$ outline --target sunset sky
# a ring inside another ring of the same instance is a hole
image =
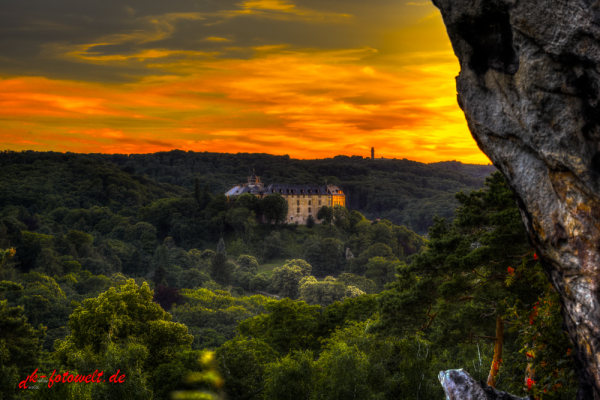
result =
[[[460,69],[449,42],[439,11],[428,1],[378,0],[138,0],[132,1],[24,0],[4,2],[0,11],[0,149],[98,153],[145,153],[175,149],[218,152],[255,152],[290,155],[295,158],[325,158],[339,154],[368,156],[373,145],[378,157],[405,158],[425,162],[449,160],[485,164],[490,160],[478,149],[467,128],[464,116],[456,103],[455,78]]]

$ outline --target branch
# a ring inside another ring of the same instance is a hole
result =
[[[487,277],[478,273],[474,268],[473,272],[480,277],[486,279]]]
[[[423,325],[420,329],[417,330],[417,332],[420,331],[427,329],[430,326],[437,315],[437,312],[435,312],[432,316],[430,313],[432,306],[430,302],[429,308],[427,314],[430,319],[428,323]]]
[[[532,250],[529,250],[528,252],[521,256],[517,256],[509,255],[508,254],[505,256],[512,258],[523,258],[527,256],[527,255],[531,253]]]

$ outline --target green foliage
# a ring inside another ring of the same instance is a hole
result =
[[[221,375],[225,380],[225,392],[231,398],[252,398],[262,391],[264,387],[264,377],[266,364],[275,361],[277,354],[269,345],[259,339],[253,338],[248,339],[240,337],[237,337],[232,340],[225,343],[216,351],[217,361]]]
[[[512,307],[508,308],[504,318],[511,323],[509,331],[518,333],[519,354],[514,357],[507,363],[506,368],[514,371],[531,371],[530,378],[534,383],[527,392],[541,399],[551,399],[574,398],[577,392],[578,384],[572,352],[573,346],[566,333],[563,329],[563,322],[560,298],[559,294],[548,281],[541,266],[538,262],[533,268],[521,269],[513,275],[513,284],[520,280],[526,280],[542,293],[535,304],[525,304],[519,298]],[[512,392],[519,393],[524,389],[522,382],[507,382]]]
[[[326,277],[324,281],[318,281],[312,276],[304,277],[300,282],[300,286],[299,290],[300,296],[300,300],[307,302],[309,304],[318,304],[324,306],[332,304],[333,302],[342,300],[347,295],[347,289],[345,285],[332,277]],[[348,293],[349,297],[356,297],[364,293],[355,288],[354,293],[351,289]]]
[[[249,246],[244,243],[242,239],[238,239],[232,243],[229,247],[229,253],[234,256],[239,256],[243,254],[247,254],[251,252],[250,251]]]
[[[266,275],[262,274],[257,274],[257,275],[253,277],[249,284],[249,290],[254,291],[266,291],[270,284],[270,280]]]
[[[359,275],[364,275],[367,271],[369,260],[376,257],[382,258],[388,261],[392,262],[397,261],[397,259],[390,247],[382,243],[376,243],[371,246],[361,253],[359,257],[350,260],[348,264],[348,271],[354,274]]]
[[[209,275],[196,269],[190,269],[181,273],[181,287],[187,289],[194,289],[202,286],[202,284],[209,281],[210,277]]]
[[[369,279],[376,283],[379,289],[383,288],[385,284],[394,281],[396,271],[401,265],[399,261],[391,261],[383,257],[374,257],[370,258],[366,266],[365,278]]]
[[[270,261],[274,258],[282,257],[286,256],[286,251],[282,237],[280,232],[275,231],[266,237],[265,237],[262,243],[262,254],[263,258],[266,262]]]
[[[268,365],[266,374],[265,391],[265,398],[272,400],[286,400],[290,399],[309,400],[312,398],[314,392],[314,383],[316,373],[314,363],[314,353],[311,351],[296,351],[290,353],[285,357]]]
[[[286,264],[281,267],[275,268],[272,275],[270,288],[281,295],[283,297],[287,297],[291,299],[296,299],[299,295],[300,281],[309,275],[312,269],[311,265],[303,260],[295,259],[297,260],[286,261]]]
[[[71,333],[64,341],[59,341],[56,347],[56,356],[62,363],[67,364],[69,353],[89,347],[93,354],[101,353],[109,343],[121,344],[128,340],[135,339],[148,350],[148,364],[154,366],[166,362],[179,351],[188,348],[192,341],[192,336],[188,334],[186,326],[178,323],[171,322],[171,315],[167,313],[157,304],[152,302],[152,293],[145,282],[140,288],[133,280],[128,280],[126,284],[117,289],[113,288],[95,298],[84,300],[82,306],[76,309],[70,317],[69,326]]]
[[[78,252],[82,250],[82,246],[89,245],[93,242],[93,237],[90,235],[83,232],[77,231],[72,229],[67,233],[66,238],[69,244],[73,245]]]
[[[267,298],[262,296],[242,297],[234,297],[228,292],[202,289],[182,290],[181,294],[185,301],[182,305],[173,305],[170,312],[176,320],[188,326],[194,337],[192,345],[194,349],[216,348],[235,336],[237,324],[241,321],[264,312],[264,305],[268,302]]]
[[[41,327],[37,330],[27,323],[27,319],[23,316],[23,307],[10,307],[7,300],[0,300],[0,393],[5,394],[8,400],[15,395],[18,390],[16,384],[20,377],[30,375],[39,365],[40,353],[41,347],[45,333]]]
[[[285,222],[287,216],[288,210],[288,204],[284,197],[277,193],[273,194],[270,194],[264,197],[260,202],[260,207],[261,213],[265,219],[268,223],[272,223],[279,224]]]
[[[254,276],[258,271],[258,264],[257,260],[253,257],[248,255],[240,255],[236,261],[241,268],[246,272],[250,273]]]
[[[200,361],[201,357],[201,353],[197,351],[186,351],[176,354],[174,359],[167,363],[159,365],[154,371],[152,377],[153,399],[159,399],[170,400],[172,393],[184,391],[201,390],[206,386],[198,382],[189,382],[188,377],[195,373],[198,373],[204,369]]]
[[[486,180],[486,189],[468,194],[458,193],[457,198],[462,205],[453,224],[449,225],[444,219],[437,219],[430,231],[428,249],[414,258],[411,264],[398,266],[398,280],[393,285],[393,289],[383,293],[380,299],[382,313],[381,322],[376,328],[399,334],[408,331],[423,331],[436,347],[453,348],[466,341],[471,344],[496,337],[496,317],[512,319],[514,315],[523,317],[522,306],[532,312],[533,304],[548,291],[547,285],[532,285],[536,280],[546,282],[542,275],[535,278],[535,263],[513,195],[501,174],[496,173]],[[504,347],[499,372],[521,377],[500,381],[500,388],[517,389],[519,385],[512,382],[524,382],[526,360],[521,353],[528,351],[524,346],[532,346],[534,338],[540,335],[553,340],[541,346],[557,357],[555,365],[548,361],[549,369],[540,368],[536,370],[537,378],[546,389],[554,386],[557,381],[552,373],[560,364],[562,384],[569,391],[570,376],[568,359],[563,355],[567,353],[567,340],[561,332],[556,301],[549,300],[556,306],[548,315],[554,314],[554,320],[550,319],[530,330],[526,321],[515,321],[520,331],[513,329],[504,333]],[[510,311],[509,305],[518,305]]]
[[[238,329],[241,334],[260,339],[282,354],[286,354],[291,350],[311,349],[315,347],[316,331],[318,324],[318,314],[319,306],[310,306],[302,301],[294,301],[287,298],[280,301],[271,300],[265,306],[267,313],[240,322]]]
[[[368,294],[375,294],[378,290],[377,285],[372,280],[356,275],[348,273],[343,273],[338,276],[337,280],[346,286],[351,286],[355,287],[364,292]]]
[[[329,274],[338,274],[343,270],[345,261],[344,256],[344,248],[343,244],[340,240],[333,238],[325,238],[313,237],[306,241],[304,245],[304,259],[312,265],[316,276],[323,276]]]
[[[333,220],[333,207],[327,206],[322,206],[317,213],[317,219],[322,221],[323,224],[331,224]]]
[[[218,375],[210,361],[201,364],[189,349],[216,348],[235,338],[236,331],[254,338],[237,338],[247,343],[227,347],[227,358],[242,371],[253,362],[260,375],[238,373],[228,377],[228,391],[243,387],[263,389],[274,399],[284,396],[330,398],[332,382],[371,398],[410,398],[409,394],[388,388],[405,379],[390,366],[404,365],[395,358],[382,358],[378,364],[372,348],[363,348],[346,338],[324,349],[319,341],[357,322],[376,318],[376,298],[361,293],[376,293],[394,273],[387,267],[401,261],[411,266],[410,255],[420,252],[427,242],[407,228],[384,220],[371,223],[365,218],[387,218],[425,232],[436,212],[449,218],[458,203],[450,193],[479,186],[489,168],[458,164],[427,165],[401,160],[366,160],[345,157],[303,161],[265,155],[224,155],[175,151],[150,155],[88,155],[0,152],[3,169],[0,184],[11,189],[0,192],[0,249],[16,248],[13,258],[0,251],[0,298],[8,309],[19,309],[30,325],[47,327],[45,338],[27,339],[33,352],[48,351],[46,360],[38,360],[41,368],[83,372],[98,368],[128,370],[127,386],[63,385],[34,393],[40,398],[169,398],[171,391],[179,391],[178,397],[215,398],[222,395]],[[325,224],[312,227],[284,225],[287,203],[278,194],[261,200],[248,194],[232,201],[219,194],[241,180],[254,166],[266,182],[301,183],[336,183],[346,192],[348,207],[325,207]],[[181,288],[182,304],[172,306],[169,315],[152,302],[152,293],[144,281],[150,278],[169,285],[169,291]],[[14,380],[23,374],[10,356],[13,347],[0,343],[0,385],[14,388]],[[276,292],[329,306],[323,308],[289,300],[273,301],[261,296],[243,297],[241,289]],[[253,357],[252,341],[271,347],[282,356],[300,350],[283,359]],[[249,254],[263,262],[278,258],[294,258],[269,278],[257,271],[272,272]],[[352,384],[339,372],[345,369],[372,373]],[[226,239],[230,253],[238,256],[237,268],[223,257]],[[182,382],[183,376],[200,369],[198,384]],[[256,223],[260,215],[277,226]],[[318,281],[311,274],[323,277],[330,274],[339,277]],[[346,261],[346,248],[358,256]],[[232,284],[234,295],[220,289]],[[371,262],[374,257],[384,257],[386,262]],[[515,277],[511,289],[523,284]],[[435,344],[439,331],[430,333]],[[385,377],[375,380],[372,370]],[[213,250],[219,237],[225,239]],[[133,276],[137,285],[126,279]]]
[[[227,261],[227,258],[224,253],[218,252],[217,253],[212,262],[210,268],[210,275],[212,279],[216,282],[221,285],[228,285],[231,280],[231,274],[233,273],[235,266]]]

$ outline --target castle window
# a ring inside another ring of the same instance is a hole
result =
[[[308,203],[309,207],[311,204],[311,200],[309,200]]]
[[[312,213],[312,210],[309,206],[308,211],[310,213]]]
[[[297,214],[301,213],[300,212],[300,208],[298,206],[297,210]]]
[[[319,200],[318,204],[321,205],[321,200]]]
[[[297,205],[300,205],[300,201],[298,199],[297,201]]]
[[[302,197],[303,198],[305,198],[304,194]]]

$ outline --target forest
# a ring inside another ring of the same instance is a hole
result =
[[[440,370],[460,368],[497,389],[541,399],[574,399],[577,385],[570,343],[563,330],[559,298],[547,279],[528,240],[513,195],[501,174],[489,166],[471,166],[453,162],[426,165],[406,160],[375,160],[341,156],[326,160],[299,160],[260,154],[231,154],[171,152],[146,155],[89,155],[25,152],[0,152],[0,388],[0,399],[350,399],[440,399],[445,396],[436,376]],[[229,200],[221,193],[243,180],[252,168],[268,182],[326,182],[339,184],[348,193],[347,207],[322,207],[318,222],[303,226],[281,224],[281,197],[272,194],[261,200],[249,195]],[[18,385],[34,372],[49,377],[22,390]],[[77,378],[104,372],[107,382],[93,384]],[[118,373],[125,378],[114,384],[108,377]],[[256,223],[261,214],[273,223]]]
[[[3,179],[15,179],[23,165],[36,165],[37,169],[48,168],[63,168],[83,158],[89,161],[103,161],[102,165],[110,165],[115,173],[114,165],[142,184],[149,180],[155,185],[166,184],[193,191],[197,179],[201,188],[207,187],[212,195],[224,193],[238,183],[245,183],[254,170],[264,183],[317,184],[337,184],[347,195],[347,208],[361,212],[368,219],[387,219],[396,224],[406,226],[424,236],[432,223],[435,215],[451,220],[458,204],[453,195],[460,191],[469,191],[481,188],[484,178],[496,169],[491,165],[471,165],[453,161],[425,164],[409,160],[373,159],[357,156],[337,156],[328,159],[312,160],[301,160],[266,154],[228,154],[174,150],[151,154],[93,154],[79,155],[71,153],[0,151],[0,166],[13,176]],[[104,191],[114,182],[107,183],[107,176],[95,176],[94,179],[101,179]],[[23,197],[25,208],[42,200]],[[96,205],[106,205],[106,199],[84,199]],[[89,171],[84,170],[72,172],[83,174],[80,178],[87,181],[85,174]],[[134,201],[145,204],[148,198],[143,197]],[[122,202],[111,193],[107,193],[113,201]],[[48,204],[44,202],[38,205],[46,208]],[[101,190],[97,180],[95,189]],[[48,180],[41,187],[48,187]],[[118,195],[128,197],[126,192]]]

